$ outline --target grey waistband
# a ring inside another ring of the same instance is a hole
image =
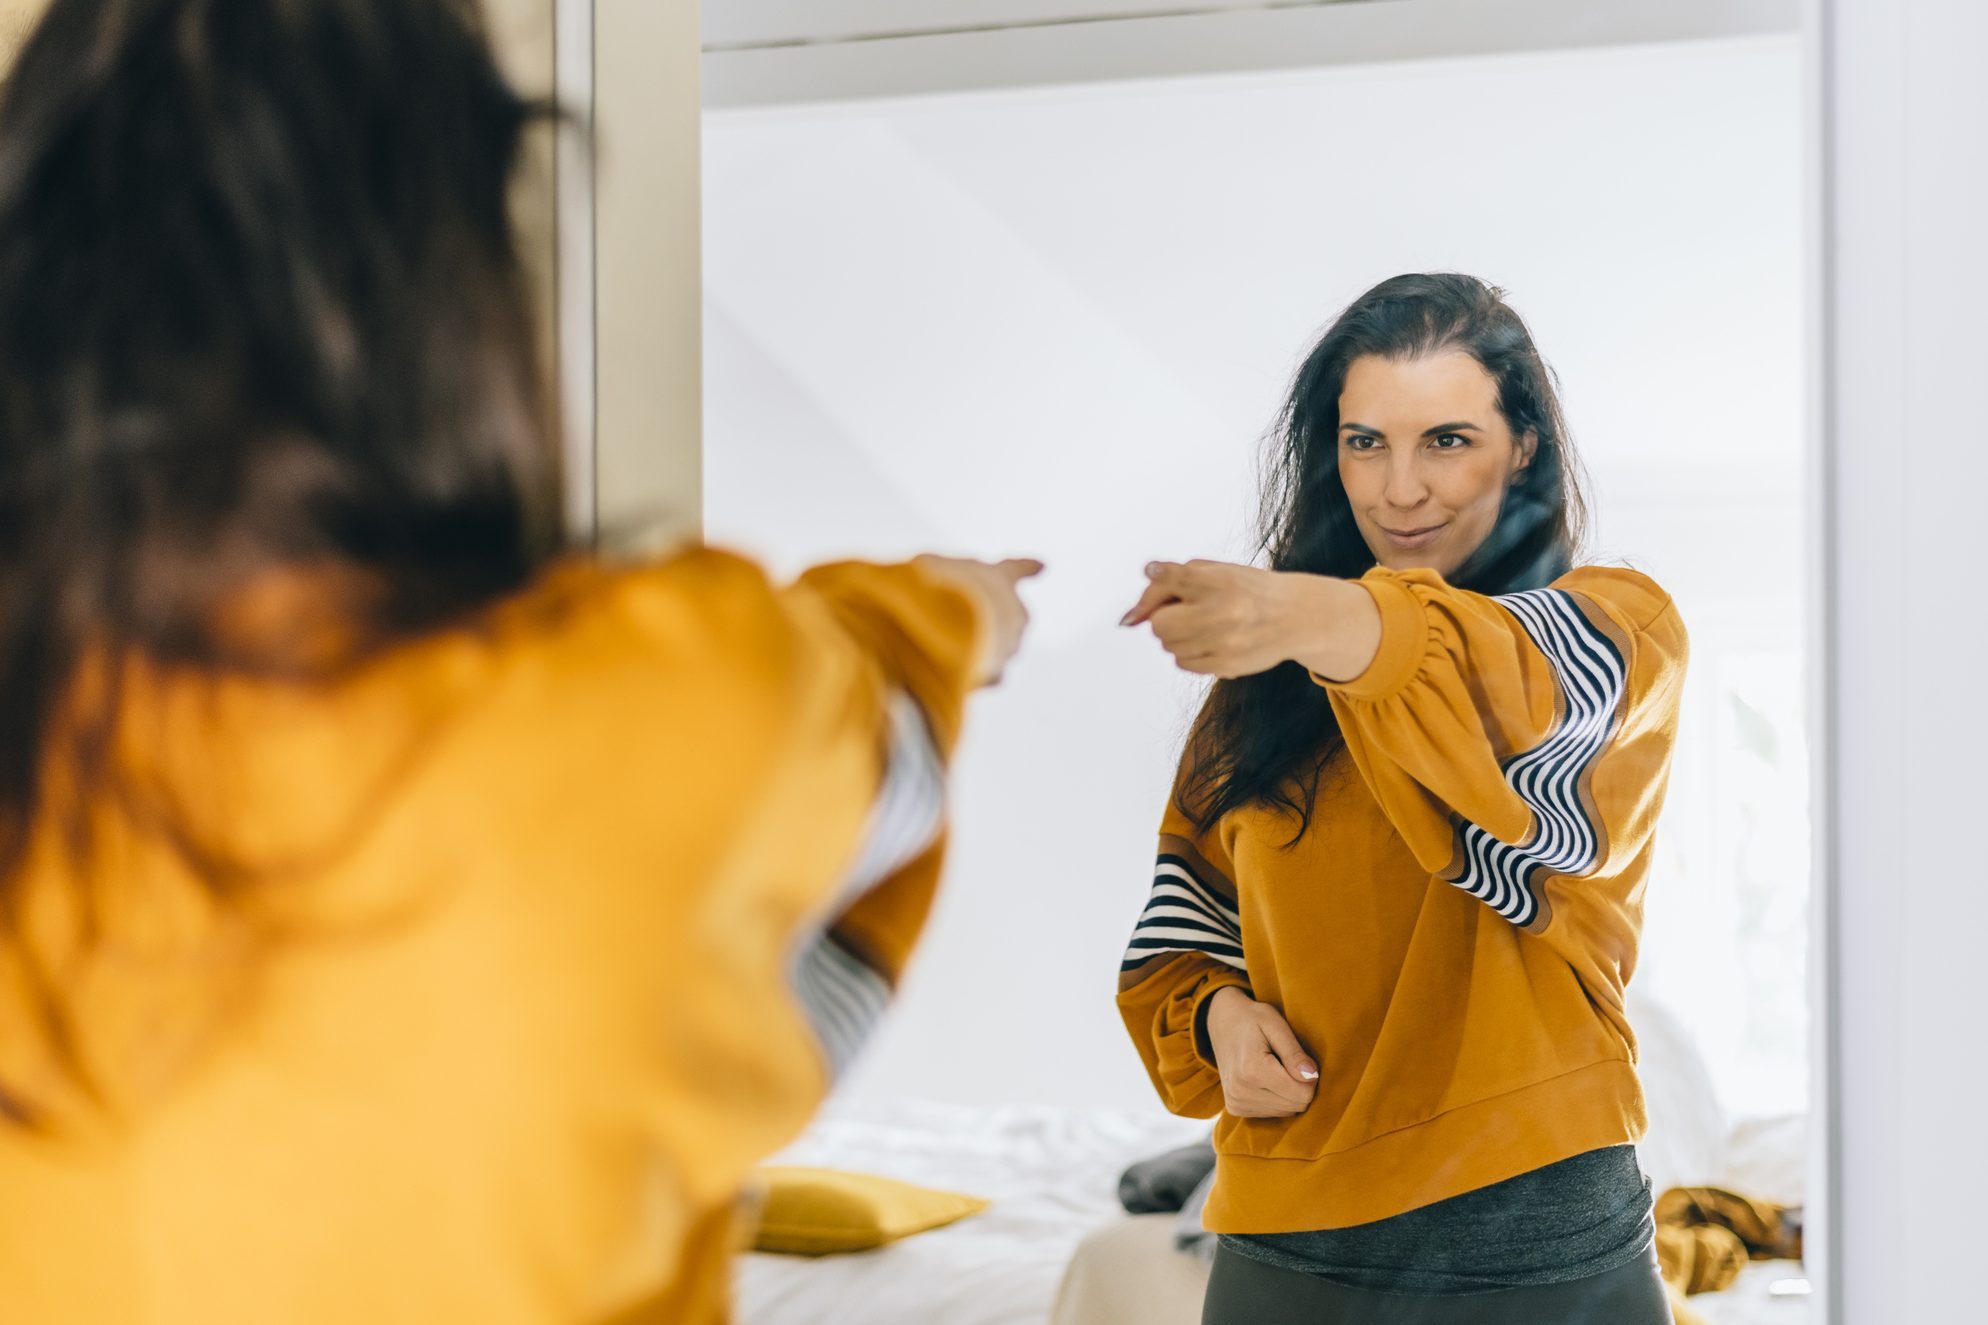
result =
[[[1591,1151],[1497,1184],[1385,1220],[1343,1229],[1271,1234],[1222,1235],[1221,1244],[1235,1255],[1342,1284],[1396,1294],[1445,1295],[1570,1282],[1599,1275],[1638,1258],[1653,1244],[1655,1232],[1650,1184],[1641,1172],[1633,1145]]]

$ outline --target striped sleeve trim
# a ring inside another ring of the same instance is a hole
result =
[[[1506,781],[1533,812],[1535,829],[1525,844],[1502,843],[1468,820],[1459,825],[1459,859],[1448,880],[1520,927],[1532,926],[1541,916],[1540,878],[1546,875],[1580,875],[1594,870],[1604,854],[1605,842],[1589,793],[1591,772],[1615,733],[1627,688],[1627,666],[1620,646],[1583,611],[1572,593],[1546,588],[1497,598],[1511,612],[1554,670],[1561,697],[1561,714],[1554,728],[1539,745],[1505,762]]]
[[[897,691],[889,703],[890,750],[884,781],[871,812],[856,860],[850,868],[839,895],[840,909],[844,908],[924,854],[935,843],[944,819],[944,767],[921,709],[909,695]]]
[[[1121,965],[1121,977],[1141,970],[1159,957],[1184,952],[1202,953],[1239,971],[1247,972],[1239,914],[1232,886],[1184,841],[1170,836],[1163,838],[1149,898],[1136,924]]]
[[[944,767],[923,713],[914,700],[900,692],[889,703],[889,750],[885,775],[855,859],[831,905],[831,920],[926,853],[938,839],[944,820]],[[893,990],[889,977],[828,931],[818,931],[802,944],[792,965],[791,984],[834,1077],[842,1076],[882,1017]]]
[[[885,1012],[893,990],[883,975],[831,935],[822,934],[804,948],[794,971],[794,986],[829,1065],[831,1077],[840,1078],[850,1066]]]

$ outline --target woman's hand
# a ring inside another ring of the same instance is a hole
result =
[[[1011,559],[996,563],[926,554],[916,558],[914,564],[921,569],[967,590],[982,602],[991,625],[978,682],[983,686],[998,684],[1007,665],[1017,653],[1030,619],[1029,613],[1018,592],[1019,582],[1040,574],[1045,568],[1043,561],[1029,559]]]
[[[1236,1117],[1288,1117],[1304,1112],[1314,1098],[1319,1073],[1316,1064],[1305,1051],[1286,1020],[1274,1006],[1252,1000],[1242,989],[1230,985],[1210,997],[1205,1024],[1224,1092],[1226,1111]]]
[[[1351,679],[1365,670],[1380,646],[1380,617],[1371,595],[1355,582],[1323,576],[1200,560],[1180,564],[1155,561],[1146,568],[1150,586],[1119,624],[1132,627],[1150,620],[1156,637],[1184,670],[1226,678],[1255,675],[1291,659],[1331,679]]]

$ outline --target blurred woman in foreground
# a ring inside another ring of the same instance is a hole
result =
[[[708,550],[618,569],[561,548],[559,473],[506,196],[532,108],[503,82],[470,0],[55,0],[0,99],[0,890],[0,1297],[9,1320],[78,1322],[561,1322],[713,1319],[721,1313],[730,1212],[749,1166],[795,1134],[881,1008],[923,921],[940,863],[944,769],[970,691],[1000,672],[1026,621],[1013,587],[1034,563],[825,566],[782,588],[745,560]]]

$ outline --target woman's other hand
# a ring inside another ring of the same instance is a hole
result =
[[[1224,1093],[1226,1112],[1237,1117],[1285,1117],[1303,1113],[1315,1096],[1319,1070],[1277,1008],[1251,999],[1244,991],[1231,985],[1211,996],[1206,1015],[1207,1037],[1215,1058]]]
[[[984,686],[997,684],[1018,651],[1029,622],[1029,613],[1018,592],[1018,584],[1043,572],[1045,563],[1032,559],[1010,559],[996,563],[926,554],[915,559],[918,568],[962,587],[977,596],[985,606],[990,628],[979,681]]]

